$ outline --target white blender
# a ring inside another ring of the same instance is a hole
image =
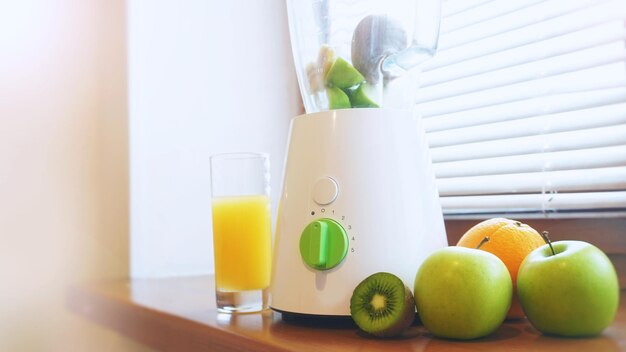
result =
[[[434,54],[438,37],[440,3],[435,0],[350,1],[346,0],[287,0],[291,39],[299,84],[307,113],[292,119],[282,190],[277,217],[271,290],[271,308],[279,312],[321,316],[350,316],[349,303],[352,292],[361,280],[375,272],[386,271],[398,275],[410,288],[421,262],[433,251],[447,245],[442,213],[425,136],[414,109],[417,84],[411,72],[417,65]]]

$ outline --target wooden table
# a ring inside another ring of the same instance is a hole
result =
[[[262,313],[242,315],[217,314],[215,302],[213,276],[141,280],[123,280],[75,286],[69,290],[67,305],[71,310],[147,345],[162,351],[381,351],[615,351],[626,351],[626,292],[622,291],[619,311],[615,322],[599,338],[569,339],[543,336],[531,327],[527,321],[507,322],[495,333],[486,338],[468,342],[453,341],[434,338],[422,325],[414,325],[400,338],[382,340],[366,336],[357,330],[349,320],[312,324],[304,322],[294,323],[282,321],[280,313],[268,311]]]

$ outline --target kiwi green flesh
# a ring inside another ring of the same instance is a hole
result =
[[[340,89],[336,87],[327,87],[327,91],[326,91],[328,99],[329,105],[329,109],[341,109],[350,108],[351,106],[350,100],[348,96],[345,92]]]
[[[408,328],[415,318],[415,303],[410,289],[395,275],[381,272],[371,275],[360,283],[354,291],[350,302],[351,316],[359,328],[366,332],[379,337],[389,337],[398,335]]]
[[[327,74],[325,79],[328,86],[337,87],[343,89],[347,89],[356,85],[364,81],[365,79],[362,74],[347,61],[339,57],[334,61]]]

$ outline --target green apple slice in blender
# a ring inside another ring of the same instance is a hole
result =
[[[371,85],[365,82],[364,82],[351,94],[350,98],[351,104],[353,108],[376,108],[380,107],[375,98],[380,96],[375,85]]]
[[[329,109],[342,109],[351,108],[350,100],[347,94],[338,87],[327,87],[326,90],[327,95],[329,104]]]
[[[326,83],[328,86],[337,87],[343,89],[347,89],[356,85],[364,81],[365,79],[361,73],[352,66],[349,62],[345,60],[340,57],[337,57],[332,65],[329,70],[326,76]]]

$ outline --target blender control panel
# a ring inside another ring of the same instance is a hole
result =
[[[350,248],[350,243],[346,227],[341,223],[339,218],[333,219],[336,210],[328,207],[338,198],[339,192],[339,187],[337,181],[331,177],[323,176],[313,182],[311,190],[311,197],[315,204],[321,208],[317,209],[311,209],[311,221],[301,233],[299,245],[300,253],[304,263],[312,269],[324,271],[329,270],[339,265],[345,258]],[[341,220],[345,220],[345,216],[341,216]]]

